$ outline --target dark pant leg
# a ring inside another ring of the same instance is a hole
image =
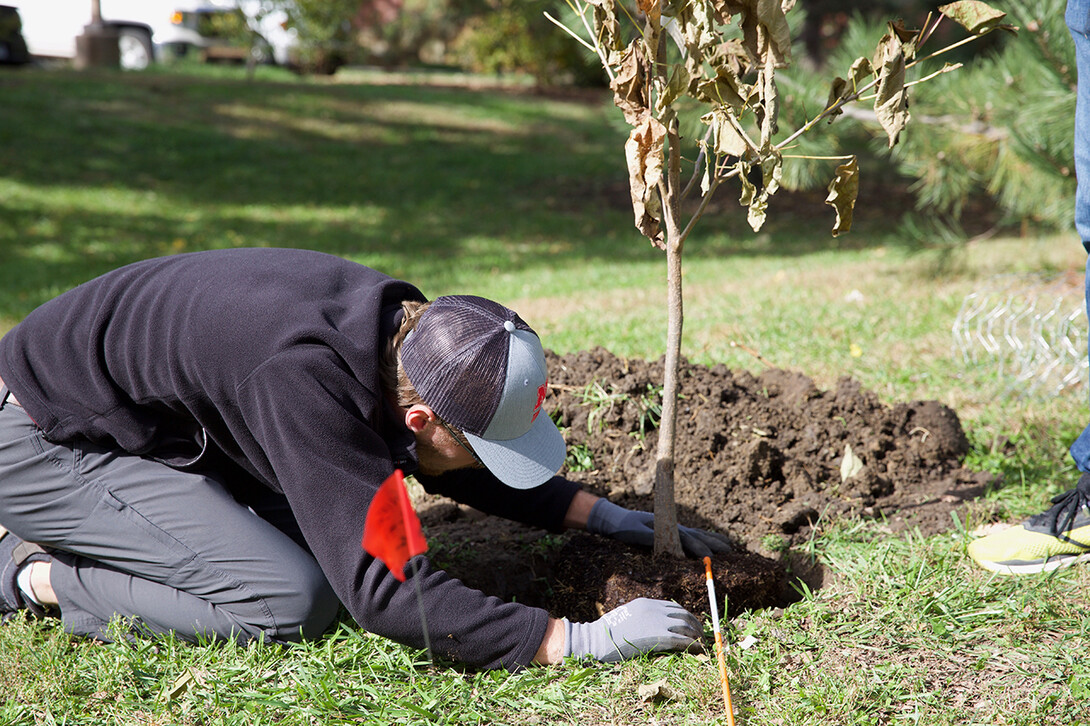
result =
[[[321,633],[334,619],[339,604],[314,558],[288,536],[238,501],[213,476],[179,471],[152,461],[88,443],[55,445],[48,442],[21,409],[9,404],[0,408],[0,523],[22,538],[56,550],[52,578],[66,629],[73,633],[103,637],[106,624],[116,615],[135,620],[140,628],[155,633],[174,632],[182,638],[214,637],[287,641]]]

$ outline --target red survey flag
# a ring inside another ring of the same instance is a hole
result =
[[[373,499],[367,513],[362,543],[363,549],[385,563],[395,578],[403,582],[407,579],[403,569],[410,558],[427,551],[427,544],[422,532],[420,522],[411,504],[401,470],[395,470],[380,487]]]

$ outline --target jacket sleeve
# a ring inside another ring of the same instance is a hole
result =
[[[417,473],[415,477],[429,493],[440,494],[489,514],[543,528],[553,532],[564,531],[563,521],[574,496],[582,488],[576,483],[557,475],[540,486],[531,489],[519,490],[506,486],[490,473],[481,469],[464,469],[430,477]]]
[[[392,473],[391,454],[370,423],[376,407],[376,396],[361,386],[334,355],[320,346],[300,346],[267,362],[238,387],[239,427],[236,439],[243,442],[248,431],[251,449],[245,454],[264,476],[283,490],[306,540],[331,585],[356,622],[369,631],[419,649],[424,643],[413,580],[402,583],[395,579],[383,563],[364,552],[361,543],[367,509],[379,485]],[[544,610],[507,602],[467,587],[421,558],[419,575],[432,646],[435,653],[476,666],[515,669],[530,663],[544,637],[548,616]]]

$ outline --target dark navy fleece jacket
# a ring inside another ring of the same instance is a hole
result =
[[[86,283],[39,307],[0,341],[0,376],[51,442],[87,439],[183,468],[226,455],[262,484],[286,495],[306,541],[340,599],[360,625],[370,631],[416,647],[423,647],[413,583],[400,583],[360,546],[367,507],[375,492],[396,465],[413,471],[412,437],[398,421],[384,420],[378,368],[379,354],[393,330],[402,299],[425,299],[415,287],[341,258],[309,251],[276,249],[238,249],[185,254],[133,263]],[[431,641],[436,652],[477,666],[517,668],[530,662],[544,635],[548,615],[542,610],[503,601],[471,589],[424,561],[421,573]],[[479,469],[420,478],[426,489],[513,519],[558,531],[577,486],[559,477],[533,490],[515,491]]]

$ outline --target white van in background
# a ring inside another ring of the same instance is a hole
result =
[[[207,59],[243,59],[252,50],[206,34],[212,16],[231,13],[240,14],[256,36],[252,49],[257,61],[289,64],[294,43],[294,31],[284,29],[284,13],[263,13],[260,2],[243,2],[249,14],[243,11],[235,0],[99,0],[103,24],[116,29],[122,68],[138,71],[155,61],[186,54],[193,49]],[[76,39],[92,21],[92,0],[5,0],[17,7],[22,23],[22,33],[31,56],[70,59],[76,57]]]

